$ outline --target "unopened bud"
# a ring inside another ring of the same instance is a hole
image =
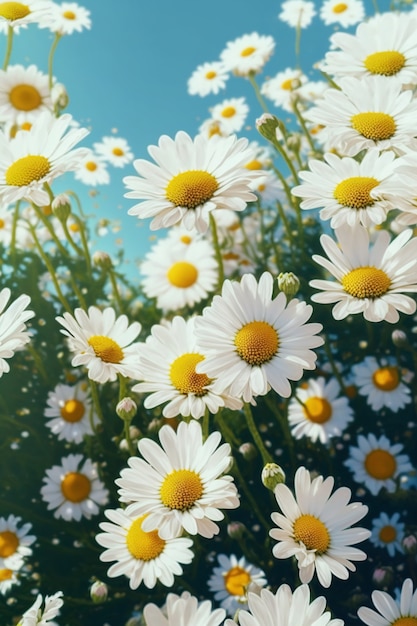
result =
[[[277,276],[278,286],[280,291],[284,292],[288,300],[292,299],[296,295],[298,291],[300,286],[300,282],[297,276],[291,272],[282,272]]]
[[[71,206],[69,196],[63,193],[56,196],[52,202],[51,207],[53,214],[62,222],[66,222],[71,212]]]
[[[405,332],[401,330],[397,329],[392,332],[391,338],[394,345],[399,348],[403,348],[408,347],[409,344],[407,336]]]
[[[107,600],[108,592],[108,588],[106,584],[100,580],[96,580],[90,588],[90,596],[94,603],[99,604],[104,602]]]
[[[129,397],[125,397],[121,400],[120,400],[116,407],[116,413],[122,420],[130,422],[137,413],[137,405],[133,399]]]
[[[235,539],[241,539],[243,536],[245,532],[246,528],[243,523],[236,521],[234,522],[230,522],[227,526],[227,532],[230,538]]]
[[[377,585],[381,587],[385,587],[390,585],[393,579],[393,571],[391,567],[387,566],[382,566],[384,567],[379,567],[374,570],[372,577],[373,582]]]
[[[55,83],[51,90],[51,97],[53,104],[61,110],[65,109],[69,103],[69,98],[68,93],[65,87],[62,83]]]
[[[403,540],[402,541],[402,546],[406,554],[413,555],[417,553],[417,539],[415,535],[409,534],[411,535],[404,536]]]
[[[267,463],[264,467],[261,474],[261,479],[264,486],[272,491],[274,491],[277,485],[285,482],[285,473],[279,465],[275,463]]]
[[[94,264],[98,267],[102,269],[110,269],[112,266],[112,261],[110,255],[103,251],[97,251],[93,253],[92,259]]]
[[[277,117],[273,115],[268,113],[264,113],[261,117],[256,119],[256,127],[259,133],[264,137],[270,141],[276,141],[276,131],[278,127],[284,133],[284,125],[279,121]]]
[[[257,450],[255,446],[255,445],[250,442],[246,442],[242,444],[241,444],[239,448],[239,452],[241,453],[245,460],[253,460],[257,455]]]
[[[298,153],[300,149],[301,145],[301,138],[299,134],[290,134],[287,139],[287,145],[289,149],[293,152]]]

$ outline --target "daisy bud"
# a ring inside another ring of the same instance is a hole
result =
[[[51,98],[55,106],[57,106],[61,111],[67,107],[69,102],[69,98],[68,93],[65,87],[62,83],[57,83],[52,87],[51,94]]]
[[[397,329],[392,332],[391,338],[394,345],[399,348],[406,348],[409,344],[407,336],[405,332],[401,330]]]
[[[256,119],[256,127],[260,134],[264,137],[270,141],[274,141],[276,138],[276,131],[278,127],[282,131],[284,128],[283,124],[279,121],[277,117],[273,115],[268,113],[264,113],[261,117]]]
[[[242,538],[246,530],[246,527],[241,522],[235,521],[236,522],[232,522],[227,525],[227,532],[230,538],[238,540]]]
[[[287,139],[287,145],[290,150],[295,153],[298,153],[301,147],[301,139],[299,134],[290,134]]]
[[[405,553],[408,554],[413,555],[417,553],[417,539],[415,535],[410,534],[410,535],[405,536],[402,541],[402,546],[404,550]]]
[[[94,264],[98,267],[106,270],[111,268],[112,266],[112,261],[110,255],[103,251],[97,251],[93,253],[92,259]]]
[[[52,202],[51,207],[53,214],[62,222],[66,222],[71,212],[71,206],[69,196],[63,193],[56,196]]]
[[[246,442],[242,444],[241,444],[239,448],[239,452],[241,453],[245,460],[250,461],[248,460],[253,460],[257,455],[257,450],[255,446],[255,445],[250,442]]]
[[[281,273],[277,276],[278,286],[280,291],[284,292],[287,297],[288,302],[295,296],[298,291],[300,286],[300,282],[297,276],[291,272]]]
[[[104,602],[107,600],[108,592],[108,588],[106,584],[100,580],[96,580],[90,588],[90,596],[94,603],[99,604]]]
[[[119,417],[124,421],[131,421],[137,412],[137,405],[133,399],[129,397],[125,397],[121,400],[120,400],[116,407],[116,412]]]
[[[373,582],[377,585],[381,587],[385,587],[390,585],[393,579],[393,571],[391,567],[379,567],[374,570],[372,577]]]
[[[275,463],[267,463],[264,467],[261,474],[261,479],[264,486],[272,491],[274,491],[277,485],[285,482],[285,473],[279,465]]]

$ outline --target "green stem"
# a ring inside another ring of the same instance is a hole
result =
[[[67,222],[66,218],[65,220],[60,220],[65,235],[70,245],[78,256],[83,256],[83,249],[78,246],[75,242],[68,228]]]
[[[268,394],[265,398],[266,403],[272,411],[280,427],[286,446],[286,447],[290,460],[291,467],[295,470],[296,466],[294,445],[294,441],[291,433],[288,421],[287,416],[282,413],[278,407],[277,399]],[[300,400],[295,396],[298,401]]]
[[[312,151],[315,152],[316,150],[315,144],[307,127],[304,119],[299,108],[297,99],[294,99],[293,104],[293,109],[298,121],[299,121],[300,125],[302,128],[308,142]]]
[[[54,229],[49,221],[42,212],[41,208],[36,205],[32,203],[32,206],[35,211],[37,216],[49,232],[54,242],[61,253],[64,257],[68,257],[69,255],[67,251],[63,246],[56,235]]]
[[[258,449],[261,454],[264,465],[273,461],[272,457],[268,451],[265,447],[261,437],[254,421],[250,405],[249,403],[244,403],[243,408],[248,427],[251,433],[253,439]]]
[[[8,27],[7,34],[7,41],[5,57],[3,65],[3,70],[6,70],[8,66],[10,59],[12,50],[13,42],[13,36],[14,34],[13,27],[9,25]]]
[[[31,355],[35,363],[37,369],[46,384],[49,385],[49,378],[44,366],[42,360],[32,343],[28,343],[26,347],[29,352]]]
[[[209,217],[210,221],[210,225],[211,229],[216,260],[218,265],[218,291],[221,291],[224,280],[224,273],[223,262],[218,236],[216,222],[211,212]]]
[[[295,183],[298,184],[300,183],[297,172],[294,166],[285,149],[281,145],[278,140],[279,139],[273,138],[271,142],[284,160],[290,171]]]
[[[255,92],[255,95],[261,107],[264,111],[265,112],[269,112],[268,106],[267,105],[261,93],[258,85],[254,77],[254,73],[250,72],[248,75],[248,78]]]
[[[300,53],[301,31],[301,14],[299,19],[295,30],[295,51],[296,63],[296,67],[299,67],[300,65],[299,61]]]
[[[96,412],[101,422],[103,422],[103,415],[99,399],[98,391],[96,382],[91,379],[89,379],[91,394]]]
[[[16,245],[17,225],[19,218],[19,211],[21,200],[18,200],[15,205],[15,208],[13,216],[12,226],[11,241],[10,245],[11,255],[12,264],[15,270],[17,269],[16,262]]]
[[[337,380],[343,393],[347,396],[347,391],[340,373],[338,369],[334,360],[333,355],[329,343],[326,338],[323,346],[333,374]]]
[[[119,309],[119,313],[124,313],[124,304],[120,296],[120,294],[115,274],[112,268],[108,268],[108,273],[112,287],[113,291],[113,295]]]
[[[73,214],[73,219],[78,224],[79,230],[84,256],[86,262],[87,270],[87,274],[91,277],[91,260],[90,253],[86,236],[85,231],[85,227],[83,222],[78,216]]]
[[[204,442],[207,438],[209,434],[209,426],[210,414],[208,408],[206,407],[202,422],[202,428],[203,440]]]
[[[56,33],[55,37],[51,46],[51,47],[48,58],[48,74],[49,86],[49,90],[51,90],[53,85],[53,63],[54,57],[58,43],[62,36],[61,34],[57,33]]]

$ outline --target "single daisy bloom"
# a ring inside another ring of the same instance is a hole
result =
[[[74,178],[89,186],[95,186],[110,183],[110,177],[105,160],[103,158],[96,155],[91,149],[83,158],[79,160],[78,164],[74,171]]]
[[[220,531],[216,521],[222,520],[224,516],[220,509],[233,509],[240,506],[232,476],[222,474],[230,467],[231,458],[229,444],[220,444],[221,434],[217,431],[210,434],[203,443],[201,425],[194,420],[189,423],[181,422],[176,431],[168,425],[163,426],[159,432],[160,446],[151,439],[143,438],[138,441],[138,448],[143,458],[130,457],[128,461],[129,467],[122,470],[120,477],[115,482],[119,487],[120,501],[130,503],[126,510],[128,514],[142,515],[147,514],[143,527],[145,531],[158,530],[160,537],[166,539],[180,535],[183,530],[192,535],[199,534],[207,538],[211,538]]]
[[[20,581],[18,577],[19,570],[12,569],[8,568],[2,568],[0,571],[0,595],[7,595],[12,587],[15,585],[19,585]]]
[[[241,97],[242,98],[233,98],[227,99],[216,105],[211,109],[211,114],[213,119],[220,122],[221,125],[225,132],[229,134],[240,131],[243,127],[249,111],[249,107],[246,103],[245,98]]]
[[[24,559],[32,554],[32,548],[30,547],[36,540],[36,536],[28,534],[32,528],[32,523],[26,523],[20,526],[21,518],[10,514],[8,518],[0,517],[0,569],[10,568],[13,569],[20,569]]]
[[[248,589],[250,585],[261,587],[265,586],[267,582],[265,574],[261,569],[246,561],[245,557],[237,558],[233,553],[229,556],[220,553],[217,558],[219,565],[213,568],[213,572],[208,581],[208,587],[214,594],[214,598],[226,611],[228,615],[234,615],[237,610],[247,607],[247,599]]]
[[[344,28],[347,28],[360,22],[364,19],[365,15],[364,5],[362,0],[325,0],[321,6],[319,14],[325,25],[338,24]]]
[[[341,78],[339,85],[340,89],[330,88],[326,90],[322,101],[305,113],[306,120],[323,125],[327,128],[332,139],[339,147],[338,151],[347,156],[354,156],[363,150],[374,149],[381,151],[389,149],[400,152],[408,146],[414,150],[417,148],[417,140],[415,136],[415,121],[417,114],[417,102],[411,90],[403,90],[401,81],[396,77],[374,76],[359,78],[352,77]]]
[[[115,311],[111,306],[101,310],[94,306],[90,306],[87,312],[80,308],[75,309],[73,316],[66,312],[55,320],[65,328],[60,330],[68,339],[69,350],[76,353],[72,361],[72,367],[82,365],[87,367],[89,378],[100,383],[117,380],[118,373],[126,377],[137,378],[138,371],[137,362],[137,343],[132,343],[141,331],[141,325],[138,321],[130,324],[126,315],[122,315],[117,318]]]
[[[14,123],[21,124],[28,121],[33,121],[42,112],[46,110],[52,111],[53,107],[49,91],[48,76],[40,71],[34,64],[27,67],[20,65],[13,65],[4,70],[0,70],[0,121],[7,122],[13,121]]]
[[[207,62],[197,66],[187,82],[188,92],[191,95],[198,95],[202,97],[212,94],[218,94],[220,90],[224,89],[229,76],[229,74],[222,62],[218,61],[213,62]]]
[[[141,382],[131,388],[136,393],[152,392],[144,401],[145,408],[150,409],[167,402],[162,412],[164,417],[171,418],[181,415],[186,417],[191,415],[195,419],[202,417],[207,409],[212,414],[217,413],[220,408],[226,406],[235,410],[241,408],[242,403],[238,400],[225,394],[217,394],[212,390],[213,382],[204,374],[196,374],[196,365],[204,359],[204,355],[197,348],[194,333],[195,317],[185,321],[182,317],[176,316],[172,321],[162,325],[154,325],[146,342],[139,346],[139,366],[142,371]]]
[[[417,621],[417,589],[413,591],[413,582],[410,577],[404,581],[401,589],[400,596],[397,600],[392,597],[386,592],[377,590],[372,592],[372,600],[377,612],[367,607],[360,607],[358,610],[358,616],[363,622],[369,626],[399,626],[413,626]]]
[[[311,23],[313,18],[316,14],[314,2],[303,0],[287,0],[281,4],[281,11],[278,16],[278,18],[292,27],[297,28],[307,28]]]
[[[79,521],[84,517],[88,519],[99,513],[99,507],[105,505],[108,500],[108,491],[98,476],[97,465],[89,459],[85,459],[81,454],[71,454],[61,459],[61,465],[56,465],[46,471],[46,475],[43,480],[44,484],[40,491],[43,500],[48,504],[47,509],[54,510],[54,518],[61,518],[67,521]]]
[[[372,520],[372,527],[370,541],[375,546],[385,548],[390,556],[394,557],[396,552],[403,554],[404,551],[401,543],[404,536],[405,523],[400,522],[400,513],[394,513],[391,517],[384,512],[382,512],[379,517]]]
[[[294,481],[295,497],[285,484],[277,484],[274,493],[282,513],[273,512],[270,517],[279,528],[270,530],[270,536],[279,542],[272,549],[274,557],[282,559],[296,556],[301,583],[308,583],[312,580],[315,570],[321,586],[327,587],[331,586],[332,575],[343,580],[349,578],[349,571],[357,571],[352,561],[361,561],[367,558],[364,552],[352,546],[369,538],[371,532],[362,527],[351,527],[368,513],[368,507],[358,502],[350,502],[351,490],[346,487],[337,488],[331,495],[335,478],[319,476],[312,480],[309,471],[304,467],[300,467],[296,472]]]
[[[240,610],[237,617],[239,626],[264,626],[268,625],[281,626],[343,626],[343,621],[339,619],[331,619],[331,613],[326,611],[326,599],[322,596],[316,598],[311,602],[310,597],[310,590],[307,584],[300,585],[293,592],[288,585],[282,584],[277,590],[275,594],[268,589],[261,589],[259,595],[252,592],[248,593],[248,610]],[[235,626],[236,622],[231,619],[227,619],[224,626]]]
[[[232,41],[227,42],[226,47],[220,54],[220,59],[227,71],[230,71],[239,76],[247,76],[251,73],[256,73],[260,72],[273,53],[275,46],[274,38],[270,36],[260,35],[256,32],[244,35]]]
[[[16,351],[21,349],[24,345],[30,341],[30,336],[25,323],[35,315],[33,311],[26,310],[31,298],[27,295],[21,295],[7,307],[11,294],[10,288],[3,288],[0,292],[0,377],[5,373],[10,372],[10,367],[6,359],[13,357]]]
[[[349,448],[350,458],[343,463],[353,474],[353,479],[357,482],[364,485],[375,497],[384,488],[390,493],[394,493],[397,488],[397,483],[401,475],[411,471],[413,467],[410,462],[408,455],[399,453],[403,450],[403,445],[399,443],[392,444],[385,435],[381,435],[379,439],[372,433],[367,436],[359,435],[357,441],[357,447],[351,446]]]
[[[281,396],[288,398],[291,394],[290,380],[298,380],[302,377],[304,369],[314,370],[317,356],[311,349],[323,345],[323,339],[317,335],[322,329],[322,324],[307,322],[313,311],[312,306],[293,298],[289,303],[283,291],[272,299],[274,280],[270,272],[264,272],[258,282],[253,274],[245,274],[240,282],[227,280],[223,284],[222,294],[214,296],[211,306],[207,307],[195,323],[197,343],[204,350],[206,357],[197,367],[198,373],[205,373],[210,378],[217,379],[213,387],[220,392],[227,390],[231,395],[250,402],[254,396],[267,394],[271,387]]]
[[[225,610],[220,608],[212,610],[212,603],[207,600],[201,602],[195,597],[185,590],[180,596],[172,593],[167,594],[166,604],[162,610],[154,604],[146,604],[143,610],[143,614],[147,626],[182,626],[220,626],[225,617]]]
[[[249,185],[258,173],[246,169],[245,165],[252,157],[252,150],[248,148],[248,140],[244,138],[238,139],[233,135],[226,137],[215,135],[208,139],[201,135],[197,135],[194,140],[184,132],[180,130],[173,139],[165,135],[160,138],[158,146],[148,146],[148,152],[156,162],[156,165],[142,159],[135,160],[133,164],[139,176],[129,176],[124,178],[124,182],[130,191],[124,196],[142,201],[129,209],[128,214],[144,218],[153,217],[150,228],[154,230],[171,226],[180,222],[187,228],[191,229],[195,227],[201,232],[205,232],[208,227],[210,212],[216,209],[227,208],[237,211],[244,210],[248,202],[256,200],[256,196],[250,191]]]
[[[306,384],[297,388],[295,397],[291,399],[288,408],[288,419],[292,435],[297,439],[306,436],[314,442],[318,440],[325,445],[332,437],[341,436],[346,427],[353,420],[353,411],[349,404],[348,399],[344,396],[340,396],[340,386],[336,378],[331,378],[327,381],[323,376],[316,379],[309,379]]]
[[[50,184],[55,178],[66,172],[76,169],[80,160],[85,156],[85,148],[72,148],[88,134],[88,130],[81,128],[72,128],[73,117],[67,113],[56,119],[49,113],[45,112],[36,117],[30,130],[26,132],[18,132],[14,139],[10,140],[0,131],[0,199],[7,204],[23,199],[31,201],[40,206],[49,206],[50,198],[44,187],[46,183]]]
[[[107,162],[116,167],[123,167],[133,160],[134,156],[126,139],[110,136],[106,136],[102,138],[101,142],[97,142],[92,145],[97,155],[103,158]]]
[[[285,200],[285,196],[282,184],[273,171],[269,171],[253,185],[253,189],[259,197],[264,207],[275,207],[278,200],[282,204]]]
[[[60,35],[69,35],[75,32],[80,32],[84,29],[90,29],[91,27],[90,11],[74,2],[64,2],[60,4],[51,2],[52,10],[51,20],[49,26],[50,30]]]
[[[63,594],[61,590],[50,596],[46,595],[44,599],[40,593],[31,607],[23,614],[22,619],[19,623],[19,626],[47,626],[47,624],[52,624],[52,620],[60,614],[60,610],[64,603],[62,598]],[[42,609],[42,603],[45,603]]]
[[[307,77],[298,69],[286,68],[264,82],[261,86],[261,92],[266,98],[270,100],[277,106],[287,111],[293,111],[293,102],[300,88],[307,83]]]
[[[44,27],[49,23],[51,12],[51,2],[48,0],[27,0],[23,3],[19,2],[0,2],[0,32],[6,33],[10,26],[15,32],[19,31],[20,27],[25,27],[31,23],[37,23],[39,27]]]
[[[336,303],[332,310],[333,317],[338,321],[352,314],[362,313],[365,319],[372,322],[386,321],[390,323],[397,323],[399,319],[399,311],[410,315],[416,311],[416,301],[403,292],[416,292],[417,238],[412,238],[412,230],[405,230],[391,241],[387,231],[378,231],[372,246],[367,229],[360,225],[353,227],[346,225],[336,228],[337,243],[327,235],[322,235],[319,240],[328,258],[313,254],[313,260],[323,267],[335,277],[337,281],[313,280],[309,284],[314,288],[323,291],[310,297],[315,302],[326,304]]]
[[[120,508],[115,510],[105,510],[105,516],[111,521],[99,523],[100,528],[105,532],[96,535],[96,541],[106,549],[100,556],[100,560],[104,562],[116,561],[108,570],[107,575],[111,578],[123,575],[129,578],[129,585],[131,589],[137,589],[142,582],[148,588],[153,588],[158,580],[164,585],[170,588],[173,584],[175,575],[180,575],[184,572],[180,564],[189,564],[195,554],[190,549],[193,543],[190,538],[161,538],[157,530],[148,531],[143,528],[143,522],[147,518],[146,514],[138,516]]]
[[[374,356],[367,356],[362,362],[352,366],[353,380],[359,394],[366,397],[367,404],[375,411],[379,411],[385,407],[394,412],[404,408],[408,404],[412,402],[411,389],[401,379],[401,370],[393,357],[383,359],[380,363]]]
[[[92,424],[96,425],[99,419],[94,409],[88,392],[84,383],[79,383],[75,385],[60,384],[53,390],[48,393],[47,402],[47,406],[44,411],[44,415],[47,419],[46,425],[58,439],[77,444],[81,443],[86,435],[93,435]]]

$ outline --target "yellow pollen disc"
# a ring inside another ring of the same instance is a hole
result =
[[[9,93],[9,99],[14,108],[23,111],[31,111],[39,107],[42,103],[42,98],[38,90],[33,86],[29,84],[21,84],[13,87]]]
[[[6,223],[5,222],[4,220],[0,218],[0,229],[3,229],[4,228]]]
[[[173,386],[182,394],[194,394],[201,397],[207,393],[206,387],[211,381],[206,374],[198,374],[195,370],[197,364],[204,360],[204,356],[196,353],[187,353],[178,357],[171,363],[169,375]]]
[[[397,466],[395,458],[391,453],[383,449],[374,449],[369,452],[365,458],[364,465],[367,472],[372,478],[379,480],[385,480],[392,477],[394,474]]]
[[[253,321],[243,326],[235,335],[234,342],[238,355],[250,365],[261,365],[271,360],[273,356],[277,353],[279,345],[279,340],[277,331],[268,323],[263,321]]]
[[[144,515],[135,520],[131,525],[126,536],[126,545],[131,555],[138,560],[149,561],[156,559],[164,550],[166,542],[159,537],[157,529],[146,533],[142,528],[142,523],[146,516]]]
[[[114,147],[112,150],[112,154],[116,156],[122,156],[124,155],[124,151],[120,148],[118,147]]]
[[[183,511],[191,509],[196,501],[203,495],[203,486],[199,475],[195,471],[185,469],[175,470],[166,476],[160,488],[160,497],[163,504],[168,508]]]
[[[2,2],[0,5],[0,16],[8,20],[15,20],[23,18],[30,14],[31,11],[27,5],[17,2]]]
[[[290,90],[292,89],[293,79],[290,78],[285,80],[281,83],[281,88],[284,90]]]
[[[303,543],[308,550],[315,550],[317,554],[322,554],[327,551],[330,545],[330,536],[327,528],[321,520],[310,514],[304,514],[294,521],[293,532],[295,541]]]
[[[219,124],[215,123],[212,123],[208,132],[208,134],[209,138],[215,135],[221,135],[221,132]]]
[[[398,387],[400,380],[398,368],[393,366],[380,368],[373,373],[372,378],[374,385],[379,389],[383,391],[393,391]]]
[[[343,206],[355,209],[360,209],[373,205],[375,201],[370,195],[370,191],[379,184],[378,180],[372,177],[365,177],[359,176],[357,177],[350,177],[340,182],[335,188],[333,194],[334,198]]]
[[[217,75],[218,74],[214,71],[213,70],[209,71],[205,74],[205,78],[209,80],[210,80],[214,79]]]
[[[23,186],[30,185],[32,182],[39,181],[49,173],[51,166],[47,158],[41,155],[27,155],[17,160],[6,170],[5,177],[6,182],[8,185],[21,187]]]
[[[85,413],[85,407],[83,403],[76,399],[72,399],[66,401],[64,405],[60,410],[61,417],[67,422],[71,423],[75,423],[81,420]]]
[[[29,122],[23,122],[20,127],[21,131],[22,130],[28,131],[31,130],[32,126],[33,125]]]
[[[85,163],[85,167],[88,171],[93,172],[98,168],[97,163],[93,161],[89,161]]]
[[[227,252],[222,255],[223,259],[227,261],[228,260],[237,260],[239,259],[239,255],[233,252]]]
[[[251,170],[255,170],[262,169],[262,164],[259,160],[255,159],[254,159],[245,165],[246,169]]]
[[[106,363],[119,363],[123,360],[124,356],[123,352],[119,345],[112,339],[106,336],[96,335],[90,337],[88,340],[88,344],[92,347],[96,356]]]
[[[80,231],[80,225],[75,222],[74,222],[69,225],[69,230],[75,233]]]
[[[178,288],[186,288],[190,287],[197,281],[198,277],[198,271],[196,267],[192,264],[186,261],[178,261],[171,266],[168,271],[167,274],[168,281],[174,286]]]
[[[357,397],[357,388],[355,385],[351,384],[352,385],[347,385],[345,388],[345,393],[347,397],[352,399],[356,397]]]
[[[261,192],[262,192],[266,189],[266,185],[264,184],[260,184],[258,187],[258,191]]]
[[[246,57],[252,55],[256,50],[256,48],[251,46],[242,50],[240,54],[242,57]]]
[[[19,545],[19,540],[17,536],[14,532],[8,530],[0,532],[0,558],[6,558],[10,556],[15,553]]]
[[[397,534],[395,527],[394,527],[390,525],[385,525],[387,526],[382,527],[379,532],[379,539],[385,543],[390,543],[394,541],[395,541]]]
[[[241,596],[245,596],[247,587],[251,581],[250,574],[245,570],[239,566],[235,566],[228,571],[224,576],[224,584],[227,591],[230,595]]]
[[[304,406],[304,412],[305,416],[308,420],[312,422],[321,424],[327,422],[331,418],[332,414],[332,407],[330,403],[324,398],[320,397],[310,397],[305,401]]]
[[[345,292],[354,297],[359,299],[370,298],[377,298],[382,296],[389,290],[391,283],[389,278],[384,271],[378,268],[368,266],[364,266],[352,270],[342,278],[342,285]]]
[[[13,575],[13,571],[11,569],[3,568],[4,569],[0,569],[0,582],[11,579]]]
[[[178,174],[171,179],[165,190],[166,194],[166,198],[176,206],[184,207],[192,210],[210,200],[219,186],[215,177],[211,174],[203,170],[190,170]]]
[[[83,502],[89,495],[91,491],[91,482],[85,475],[78,472],[68,472],[61,482],[61,490],[66,500],[75,503]]]
[[[399,618],[393,622],[392,621],[392,626],[417,626],[417,617],[409,616],[405,616]]]
[[[187,245],[191,243],[192,242],[192,238],[190,236],[186,235],[183,235],[180,237],[180,241],[183,243]]]
[[[337,14],[338,14],[342,13],[348,9],[348,5],[344,3],[338,3],[332,7],[332,11]]]
[[[394,119],[391,115],[381,112],[363,112],[352,116],[351,120],[351,124],[354,129],[365,138],[375,141],[390,139],[395,134],[396,128],[396,123]]]
[[[67,10],[69,11],[64,11],[62,14],[65,19],[72,20],[76,19],[76,15],[73,11]]]
[[[223,109],[221,113],[222,117],[226,118],[230,118],[232,117],[236,114],[236,110],[234,107],[230,106],[228,106]]]
[[[391,76],[396,74],[404,67],[406,60],[403,54],[394,50],[388,51],[381,51],[368,55],[364,61],[364,64],[367,70],[373,74],[388,76]]]

